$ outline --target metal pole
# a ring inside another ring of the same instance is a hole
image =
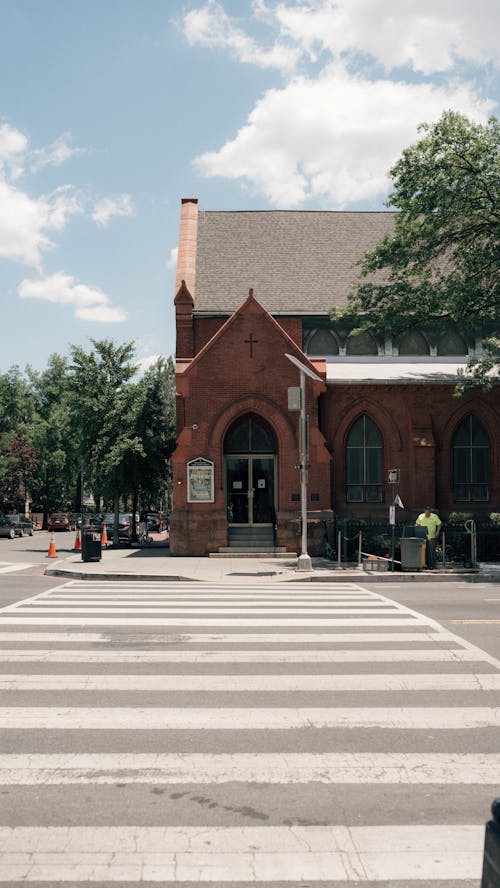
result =
[[[306,412],[306,394],[305,379],[306,375],[315,381],[322,382],[321,378],[309,367],[304,364],[293,355],[285,353],[285,357],[300,370],[300,394],[301,398],[300,413],[300,435],[301,453],[300,466],[301,488],[301,508],[302,542],[301,554],[298,559],[297,570],[306,571],[312,571],[312,561],[307,552],[307,487],[308,453]]]
[[[339,569],[341,566],[342,554],[341,550],[342,544],[342,532],[339,530],[337,534],[337,539],[338,565]]]
[[[390,568],[391,572],[394,572],[395,545],[395,513],[393,518],[393,522],[391,526],[391,566]],[[395,483],[391,483],[391,501],[394,507],[395,503]],[[395,512],[395,507],[393,511]]]
[[[358,568],[361,564],[362,560],[362,532],[363,531],[359,530],[358,535]]]
[[[300,368],[300,396],[301,400],[300,421],[300,440],[301,444],[300,463],[301,491],[301,527],[302,531],[301,548],[301,554],[298,559],[297,570],[302,571],[312,571],[312,561],[307,551],[307,480],[308,458],[306,410],[306,390],[305,373]]]

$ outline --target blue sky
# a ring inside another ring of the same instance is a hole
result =
[[[437,120],[444,109],[453,108],[482,123],[498,110],[498,46],[500,5],[489,0],[305,0],[180,0],[0,0],[0,373],[15,364],[43,369],[51,353],[67,354],[70,344],[89,346],[91,338],[136,342],[137,359],[145,366],[156,356],[173,354],[175,347],[173,294],[180,198],[195,195],[204,209],[381,209],[388,190],[387,171],[405,146],[415,141],[419,122]]]

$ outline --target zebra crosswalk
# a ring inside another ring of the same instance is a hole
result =
[[[27,882],[56,886],[126,884],[261,886],[295,888],[362,886],[384,888],[479,888],[485,820],[500,782],[500,661],[424,616],[356,583],[233,584],[71,581],[0,611],[0,885]]]

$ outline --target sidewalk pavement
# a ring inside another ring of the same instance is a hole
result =
[[[242,557],[217,558],[211,557],[171,557],[167,541],[159,540],[149,546],[140,548],[103,548],[101,562],[82,562],[80,551],[47,564],[44,575],[65,577],[73,579],[164,581],[191,581],[224,583],[254,582],[260,578],[273,582],[337,582],[386,583],[454,581],[466,579],[471,582],[486,581],[500,581],[500,564],[482,565],[477,569],[455,568],[413,572],[366,571],[356,565],[339,566],[325,558],[312,558],[313,570],[309,572],[297,571],[297,555],[277,558],[265,554],[254,558]]]

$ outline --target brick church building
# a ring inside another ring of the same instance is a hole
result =
[[[176,336],[177,447],[173,456],[173,510],[171,520],[171,551],[173,555],[202,555],[237,546],[282,547],[291,552],[300,552],[300,444],[297,393],[300,373],[290,356],[312,371],[319,381],[306,377],[306,408],[308,420],[308,544],[310,554],[320,554],[337,517],[350,517],[386,521],[395,490],[388,482],[390,469],[399,469],[398,493],[405,507],[404,520],[410,523],[428,502],[445,518],[451,510],[469,511],[479,518],[500,509],[499,392],[471,392],[458,399],[453,397],[458,368],[466,365],[468,355],[479,353],[484,330],[465,336],[456,330],[411,329],[395,340],[355,334],[328,316],[332,306],[343,307],[356,275],[355,263],[393,227],[392,212],[261,211],[222,212],[201,210],[196,199],[182,199],[175,298]]]

